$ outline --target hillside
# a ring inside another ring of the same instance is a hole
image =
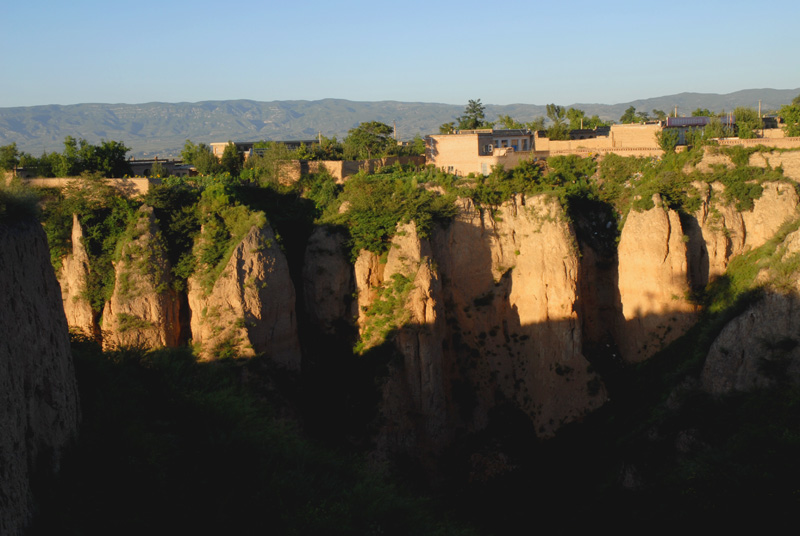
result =
[[[102,104],[56,105],[0,108],[0,146],[16,142],[19,149],[37,156],[44,151],[62,151],[65,136],[85,139],[91,143],[107,140],[121,141],[132,148],[132,156],[157,155],[164,157],[178,155],[186,139],[201,142],[245,140],[309,139],[319,135],[343,137],[347,131],[362,122],[375,120],[396,125],[400,140],[436,132],[441,124],[451,121],[464,112],[464,105],[388,101],[376,102],[358,102],[339,99],[326,99],[317,101],[283,101],[261,102],[243,100],[188,103]],[[630,105],[648,113],[655,109],[670,111],[677,105],[680,111],[688,112],[699,107],[715,111],[730,110],[738,106],[757,107],[760,98],[763,110],[774,110],[791,101],[800,90],[751,89],[723,95],[713,94],[685,93],[615,104],[580,103],[568,105],[582,109],[590,116],[596,114],[605,120],[617,120]],[[485,104],[489,121],[506,114],[524,122],[545,114],[545,105],[522,104],[500,105]]]

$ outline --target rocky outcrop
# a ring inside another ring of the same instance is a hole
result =
[[[22,224],[0,224],[0,310],[0,442],[0,535],[20,535],[31,518],[33,506],[31,479],[36,473],[58,471],[62,450],[76,438],[79,416],[78,394],[70,348],[67,322],[64,314],[59,286],[52,269],[45,235],[37,222]]]
[[[126,346],[140,346],[149,348],[178,345],[180,329],[178,295],[171,287],[172,277],[163,242],[151,207],[143,205],[139,210],[130,235],[125,237],[119,259],[115,264],[116,277],[114,291],[103,312],[103,342],[105,347]]]
[[[309,320],[320,332],[330,335],[336,334],[338,326],[353,323],[355,311],[352,296],[354,292],[354,281],[353,268],[346,255],[345,236],[328,227],[317,227],[310,237],[306,248],[303,272],[304,306]]]
[[[796,267],[800,258],[800,231],[794,231],[786,236],[782,243],[776,247],[771,264],[772,268],[763,267],[759,273],[758,279],[764,286],[764,297],[749,306],[746,311],[729,322],[716,338],[708,353],[701,376],[703,388],[707,391],[716,394],[723,394],[735,391],[747,391],[757,388],[774,386],[778,382],[790,381],[800,384],[800,275]]]
[[[776,294],[770,293],[726,325],[712,345],[704,365],[701,378],[704,390],[716,394],[724,394],[733,391],[748,391],[756,388],[773,386],[778,382],[788,380],[800,382],[800,303],[796,295]]]
[[[578,316],[578,252],[574,233],[556,200],[543,196],[527,198],[520,195],[505,203],[494,213],[476,208],[469,199],[459,200],[459,214],[453,223],[433,234],[434,256],[441,272],[447,315],[448,340],[446,354],[453,383],[470,385],[474,394],[465,394],[464,388],[454,391],[453,402],[461,416],[469,414],[470,425],[479,428],[486,425],[489,413],[497,403],[509,404],[528,415],[540,435],[550,435],[562,424],[578,418],[605,401],[604,390],[582,353],[581,325]]]
[[[237,355],[245,357],[263,353],[275,363],[292,370],[300,370],[300,356],[295,309],[295,294],[286,259],[277,242],[271,228],[267,224],[261,228],[253,226],[235,249],[225,267],[210,288],[204,286],[200,275],[196,274],[189,279],[189,304],[192,311],[191,330],[194,343],[198,344],[201,358],[206,359]]]
[[[761,246],[774,236],[779,229],[786,221],[797,217],[797,209],[799,201],[794,185],[784,182],[769,182],[763,184],[763,192],[760,198],[755,200],[753,209],[742,213],[746,233],[745,246],[753,249]]]
[[[621,234],[618,251],[619,261],[619,289],[624,319],[618,338],[623,359],[629,362],[639,362],[649,357],[684,333],[695,321],[695,307],[689,300],[690,292],[686,242],[678,213],[663,208],[660,197],[656,194],[653,199],[655,207],[644,212],[630,211]]]
[[[429,241],[419,238],[415,224],[411,223],[399,225],[383,264],[372,253],[362,252],[356,265],[356,279],[359,283],[359,303],[365,302],[360,328],[367,347],[380,342],[385,333],[373,324],[387,325],[394,332],[394,344],[403,361],[391,363],[387,379],[382,389],[381,419],[382,425],[377,440],[378,452],[385,452],[399,449],[413,452],[423,446],[425,452],[438,451],[444,446],[448,432],[442,346],[444,335],[444,318],[439,278],[433,263]],[[372,309],[377,300],[386,302],[397,300],[397,308],[387,315]],[[378,286],[369,286],[379,280]]]
[[[76,214],[73,214],[73,222],[71,238],[72,252],[62,259],[62,266],[59,272],[59,281],[61,288],[63,306],[67,321],[70,328],[88,337],[97,337],[98,329],[90,303],[86,298],[86,292],[89,275],[89,258],[83,242],[83,233],[81,225]]]
[[[730,259],[744,251],[746,231],[742,214],[732,206],[721,202],[725,187],[720,183],[706,183],[696,182],[692,185],[700,192],[701,206],[689,219],[692,224],[684,230],[689,238],[688,247],[690,278],[696,290],[701,290],[709,282],[724,274]]]

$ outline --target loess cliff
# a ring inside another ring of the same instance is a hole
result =
[[[0,224],[0,357],[0,515],[0,533],[9,536],[23,534],[34,513],[34,497],[31,484],[34,477],[58,471],[64,449],[76,440],[79,418],[78,393],[61,293],[52,268],[45,235],[38,223],[31,221],[27,223]]]
[[[359,199],[360,191],[336,207],[334,221],[344,221],[357,210],[366,210],[388,230],[381,246],[347,251],[356,240],[341,226],[314,224],[293,244],[243,205],[218,204],[204,219],[189,248],[195,270],[181,287],[168,257],[161,227],[153,209],[143,204],[131,221],[114,264],[115,284],[102,312],[93,311],[84,297],[90,269],[77,216],[73,220],[71,251],[63,260],[60,274],[65,312],[71,328],[102,338],[105,345],[175,346],[191,341],[201,359],[262,356],[282,369],[313,376],[344,353],[352,378],[314,378],[317,385],[347,401],[350,390],[374,391],[374,411],[347,409],[361,415],[378,457],[441,455],[462,437],[491,428],[497,420],[524,422],[536,438],[549,438],[568,423],[578,422],[608,401],[609,389],[600,370],[616,370],[649,360],[692,328],[701,316],[701,296],[709,284],[724,278],[732,261],[767,244],[786,223],[797,219],[798,196],[794,185],[785,181],[764,182],[749,208],[739,206],[742,185],[692,178],[693,203],[676,207],[675,200],[657,193],[632,196],[633,208],[623,214],[591,202],[569,212],[555,195],[514,193],[501,202],[479,204],[477,197],[455,196],[446,222],[381,215],[373,206],[387,199]],[[763,336],[752,324],[768,324],[790,333],[794,297],[769,299],[727,327],[711,351],[703,381],[711,392],[767,382],[754,370],[761,357],[737,354],[733,365],[728,340]],[[279,221],[281,233],[298,231]],[[363,189],[384,187],[366,182]]]

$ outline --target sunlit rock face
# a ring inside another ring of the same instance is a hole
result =
[[[746,233],[745,246],[754,249],[764,244],[775,235],[778,230],[786,221],[797,217],[798,196],[793,184],[778,182],[763,183],[763,192],[760,198],[755,200],[752,211],[742,211],[742,216]]]
[[[118,346],[138,346],[150,348],[178,345],[180,331],[178,295],[172,288],[171,270],[164,245],[151,207],[144,205],[139,210],[130,239],[122,245],[120,258],[115,264],[115,286],[112,296],[105,306],[103,314],[103,342],[106,349]]]
[[[295,294],[286,259],[270,227],[266,225],[260,228],[254,226],[236,247],[227,264],[209,290],[205,288],[197,276],[190,277],[188,282],[189,292],[188,300],[192,313],[191,327],[193,342],[198,345],[201,358],[212,359],[228,355],[251,356],[262,354],[278,365],[293,370],[300,370],[301,358],[295,311]]]
[[[98,331],[91,305],[86,297],[87,284],[89,277],[89,258],[83,242],[83,231],[77,215],[73,214],[73,220],[71,238],[72,252],[62,259],[62,265],[58,275],[62,293],[63,307],[69,327],[74,330],[88,337],[95,337]]]
[[[624,320],[617,340],[624,359],[629,362],[639,362],[648,358],[684,333],[696,320],[695,306],[691,303],[687,254],[687,242],[677,213],[662,206],[660,196],[654,195],[654,208],[641,212],[631,210],[626,219],[619,242],[619,290]]]
[[[578,299],[579,255],[574,232],[557,200],[544,196],[524,197],[519,194],[494,211],[478,209],[469,199],[458,200],[459,214],[453,223],[433,233],[433,251],[441,276],[446,315],[447,338],[445,356],[450,384],[460,386],[450,394],[451,405],[460,418],[467,418],[471,427],[479,428],[487,424],[491,410],[498,405],[509,405],[526,414],[540,435],[548,436],[565,423],[576,419],[605,402],[604,388],[582,354],[582,335]]]
[[[75,439],[78,430],[79,410],[77,387],[70,349],[68,330],[59,286],[52,268],[45,234],[38,223],[0,224],[0,356],[0,535],[21,535],[32,517],[34,504],[31,489],[31,480],[35,474],[58,471],[63,449]]]

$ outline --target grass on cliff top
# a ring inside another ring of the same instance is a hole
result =
[[[195,270],[206,293],[210,292],[217,279],[226,266],[239,242],[245,237],[252,227],[261,228],[267,224],[266,216],[261,211],[251,211],[248,207],[237,202],[228,188],[220,183],[205,189],[202,193],[198,209],[201,216],[202,228],[195,251],[196,266]]]
[[[342,226],[348,230],[350,236],[351,256],[354,260],[362,249],[379,254],[386,252],[399,224],[414,221],[420,237],[427,237],[436,222],[447,222],[455,216],[454,194],[443,193],[423,187],[437,172],[431,169],[418,171],[398,166],[391,166],[371,175],[360,173],[348,179],[340,193],[334,199],[325,187],[311,185],[310,193],[319,192],[316,202],[323,202],[323,195],[328,197],[320,218],[320,223]],[[322,177],[321,181],[328,180]]]
[[[199,364],[188,349],[145,350],[126,348],[104,353],[93,343],[74,339],[73,346],[83,417],[79,442],[64,459],[60,476],[38,487],[41,507],[30,534],[309,534],[466,534],[471,533],[434,514],[432,503],[410,495],[369,470],[353,456],[328,450],[305,440],[292,424],[276,417],[276,409],[262,396],[257,396],[266,362],[227,360]]]

